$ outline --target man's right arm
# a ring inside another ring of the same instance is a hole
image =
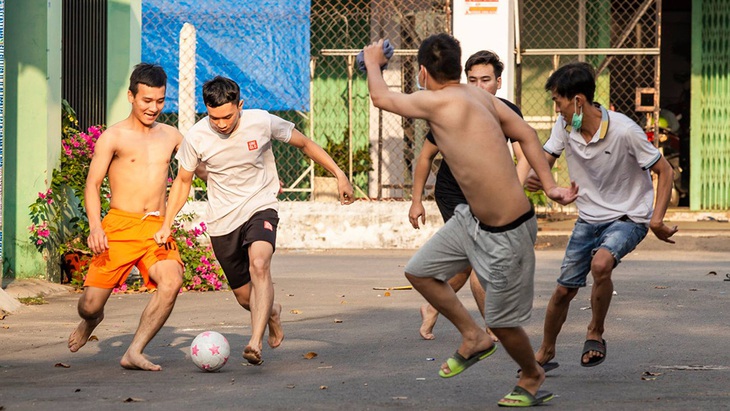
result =
[[[194,172],[186,170],[180,166],[178,169],[178,174],[171,187],[166,208],[165,218],[162,226],[158,232],[154,234],[154,239],[157,244],[161,245],[165,243],[171,232],[171,227],[177,215],[187,201],[191,186]]]
[[[387,63],[388,60],[383,53],[383,39],[364,48],[364,60],[367,70],[367,80],[369,93],[374,106],[380,109],[397,114],[404,117],[413,118],[424,119],[428,120],[431,112],[430,107],[434,107],[440,104],[436,100],[433,92],[425,91],[408,94],[391,91],[384,80],[380,67]]]
[[[433,144],[427,139],[425,139],[421,151],[416,163],[413,181],[412,203],[408,214],[410,222],[415,229],[419,229],[419,216],[422,224],[425,224],[426,213],[422,203],[422,196],[426,182],[428,178],[433,160],[439,151],[437,146]]]
[[[84,205],[90,229],[89,236],[87,240],[87,244],[93,253],[98,254],[103,252],[109,248],[107,238],[102,228],[101,215],[100,187],[106,175],[114,154],[113,137],[113,130],[108,130],[97,140],[87,176],[84,194]]]
[[[530,165],[539,178],[545,193],[549,198],[563,205],[573,202],[577,198],[578,188],[573,181],[570,188],[558,187],[551,173],[551,168],[550,159],[545,156],[545,153],[534,129],[504,104],[495,104],[503,131],[513,139],[519,142],[525,156]]]

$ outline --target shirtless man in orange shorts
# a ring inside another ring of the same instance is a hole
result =
[[[136,66],[130,78],[128,99],[132,106],[129,117],[108,128],[97,141],[87,178],[85,192],[85,206],[90,228],[87,244],[94,254],[78,305],[78,311],[82,320],[69,337],[68,346],[71,352],[76,352],[87,342],[92,332],[104,318],[104,307],[113,289],[123,284],[133,266],[138,267],[147,287],[157,289],[143,313],[133,339],[120,363],[123,368],[159,371],[162,367],[151,362],[143,354],[143,350],[164,324],[171,312],[182,283],[183,266],[174,240],[170,236],[163,245],[157,245],[152,236],[159,230],[164,220],[167,178],[170,160],[182,141],[182,136],[176,128],[155,122],[164,105],[167,76],[161,66],[142,63]],[[100,185],[107,174],[112,188],[111,211],[101,220]]]

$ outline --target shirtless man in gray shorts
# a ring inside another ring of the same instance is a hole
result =
[[[487,292],[486,322],[522,370],[516,388],[500,401],[500,405],[515,406],[537,405],[552,398],[552,393],[537,392],[545,378],[544,370],[538,366],[527,335],[521,326],[530,315],[533,291],[534,242],[536,234],[534,211],[520,184],[512,158],[505,141],[505,134],[519,142],[528,161],[543,182],[547,196],[561,204],[568,204],[577,198],[577,187],[561,188],[555,184],[535,131],[507,106],[485,90],[460,83],[461,71],[459,42],[447,34],[438,34],[425,39],[418,51],[419,82],[426,90],[406,94],[390,91],[379,68],[388,62],[382,51],[382,40],[366,47],[364,53],[371,99],[376,107],[405,117],[427,119],[444,158],[448,163],[469,204],[457,207],[454,217],[415,255],[406,267],[406,277],[428,302],[455,325],[462,335],[462,342],[455,355],[443,364],[439,373],[443,377],[452,377],[494,352],[497,347],[483,328],[478,326],[446,281],[451,276],[471,263]]]

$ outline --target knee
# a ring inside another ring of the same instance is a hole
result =
[[[163,275],[157,282],[157,289],[159,293],[166,295],[171,295],[176,296],[181,288],[183,284],[183,279],[182,272],[176,272]]]
[[[270,260],[266,258],[253,258],[250,263],[250,274],[253,276],[263,276],[269,273],[270,269]]]
[[[554,297],[555,301],[558,305],[567,304],[577,295],[578,288],[569,288],[562,286],[558,286],[554,293]]]
[[[85,320],[91,320],[97,318],[102,312],[104,307],[102,303],[93,299],[85,298],[81,298],[78,303],[78,313],[81,318]]]
[[[247,284],[234,290],[233,290],[235,298],[239,304],[246,310],[250,311],[250,283]]]
[[[594,277],[595,281],[602,281],[608,279],[613,269],[615,264],[615,260],[612,254],[607,251],[603,252],[601,251],[594,256],[591,262],[591,271]]]

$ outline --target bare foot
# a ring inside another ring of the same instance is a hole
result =
[[[143,354],[133,354],[127,351],[121,360],[120,364],[123,368],[133,370],[159,371],[163,370],[161,366],[153,363],[146,358]]]
[[[438,311],[434,309],[430,304],[426,304],[420,307],[420,312],[422,319],[422,323],[419,332],[422,338],[426,340],[433,340],[435,337],[432,332],[437,320],[438,316]]]
[[[247,360],[249,364],[256,365],[260,365],[264,362],[261,356],[261,351],[252,347],[249,345],[247,345],[244,350],[243,354],[243,358]]]
[[[268,343],[271,348],[276,348],[280,346],[284,338],[284,334],[281,322],[280,316],[282,309],[281,304],[275,303],[272,308],[271,316],[268,323],[269,332]]]
[[[74,331],[70,335],[68,341],[68,347],[71,352],[76,352],[85,345],[91,335],[93,331],[103,319],[103,314],[97,319],[90,321],[82,320]]]
[[[486,331],[490,337],[491,337],[494,342],[499,342],[499,340],[498,338],[492,331],[489,327],[486,327]]]

